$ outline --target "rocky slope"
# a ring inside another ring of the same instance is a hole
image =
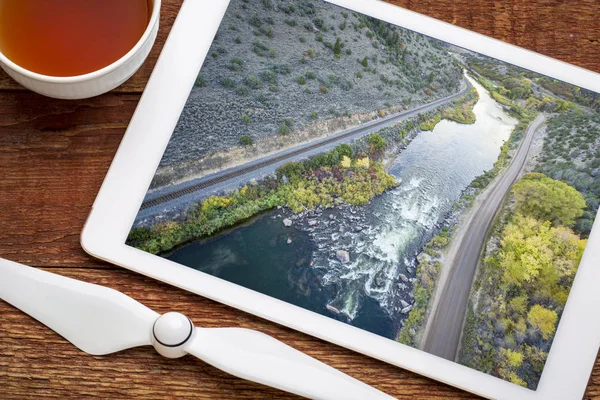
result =
[[[160,166],[164,168],[200,159],[212,153],[238,145],[242,136],[248,135],[255,141],[270,136],[284,135],[299,128],[341,115],[350,115],[402,105],[409,107],[431,101],[457,91],[461,80],[462,71],[440,43],[412,32],[370,19],[325,2],[268,0],[260,1],[232,0],[173,135]]]

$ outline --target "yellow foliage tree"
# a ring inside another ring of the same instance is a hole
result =
[[[340,160],[340,165],[344,168],[349,168],[351,167],[351,163],[352,161],[348,156],[344,155],[342,158],[341,162]]]
[[[555,225],[565,225],[570,227],[574,225],[577,218],[583,215],[586,204],[584,197],[574,188],[563,182],[552,179],[541,173],[529,173],[513,186],[513,190],[514,196],[517,202],[516,207],[517,211],[541,220],[550,221]]]
[[[370,160],[368,157],[364,157],[364,158],[357,159],[356,162],[355,161],[357,167],[362,168],[368,169],[370,166]]]
[[[532,328],[540,331],[544,340],[548,339],[555,333],[556,325],[558,320],[558,316],[556,312],[552,310],[547,309],[542,306],[538,305],[534,305],[530,310],[528,314],[528,321]]]

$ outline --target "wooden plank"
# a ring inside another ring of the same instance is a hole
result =
[[[84,253],[79,244],[79,235],[105,175],[139,99],[137,94],[116,95],[110,94],[92,99],[74,102],[49,99],[30,92],[0,92],[0,166],[2,173],[0,182],[0,256],[34,266],[93,266],[106,265],[94,261]]]
[[[579,0],[573,1],[551,0],[505,0],[483,1],[461,0],[389,0],[389,2],[470,30],[567,62],[596,71],[600,71],[600,22],[598,18],[599,5],[597,0]]]
[[[598,5],[596,0],[563,1],[559,0],[498,0],[494,1],[450,0],[389,0],[390,3],[499,39],[589,69],[600,71],[600,23],[597,17]],[[137,74],[115,91],[126,93],[142,91],[157,59],[183,0],[163,0],[159,34],[154,48],[149,58]],[[10,79],[4,72],[0,70],[0,90],[23,90],[20,86]]]

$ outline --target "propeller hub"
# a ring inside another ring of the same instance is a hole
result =
[[[168,358],[178,358],[187,354],[184,349],[186,344],[190,341],[194,333],[194,327],[190,319],[181,313],[169,312],[159,317],[155,322],[153,326],[152,337],[152,343],[158,353]]]

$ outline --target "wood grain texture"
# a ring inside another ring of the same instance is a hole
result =
[[[161,26],[157,43],[149,59],[133,78],[112,93],[92,99],[72,102],[48,99],[26,91],[0,72],[0,256],[79,279],[108,286],[122,291],[159,312],[174,310],[187,313],[198,326],[238,326],[261,330],[343,371],[401,399],[471,399],[475,396],[372,359],[132,273],[92,259],[79,248],[79,234],[96,195],[183,0],[163,0]],[[231,377],[191,357],[173,361],[162,358],[150,348],[135,349],[102,358],[85,355],[51,331],[0,300],[0,399],[43,398],[129,398],[166,399],[175,398],[216,399],[289,399],[293,396]],[[455,0],[392,0],[394,4],[596,71],[600,71],[600,23],[597,17],[599,5],[597,0],[501,0],[491,1]],[[600,398],[600,361],[597,361],[585,398]]]

